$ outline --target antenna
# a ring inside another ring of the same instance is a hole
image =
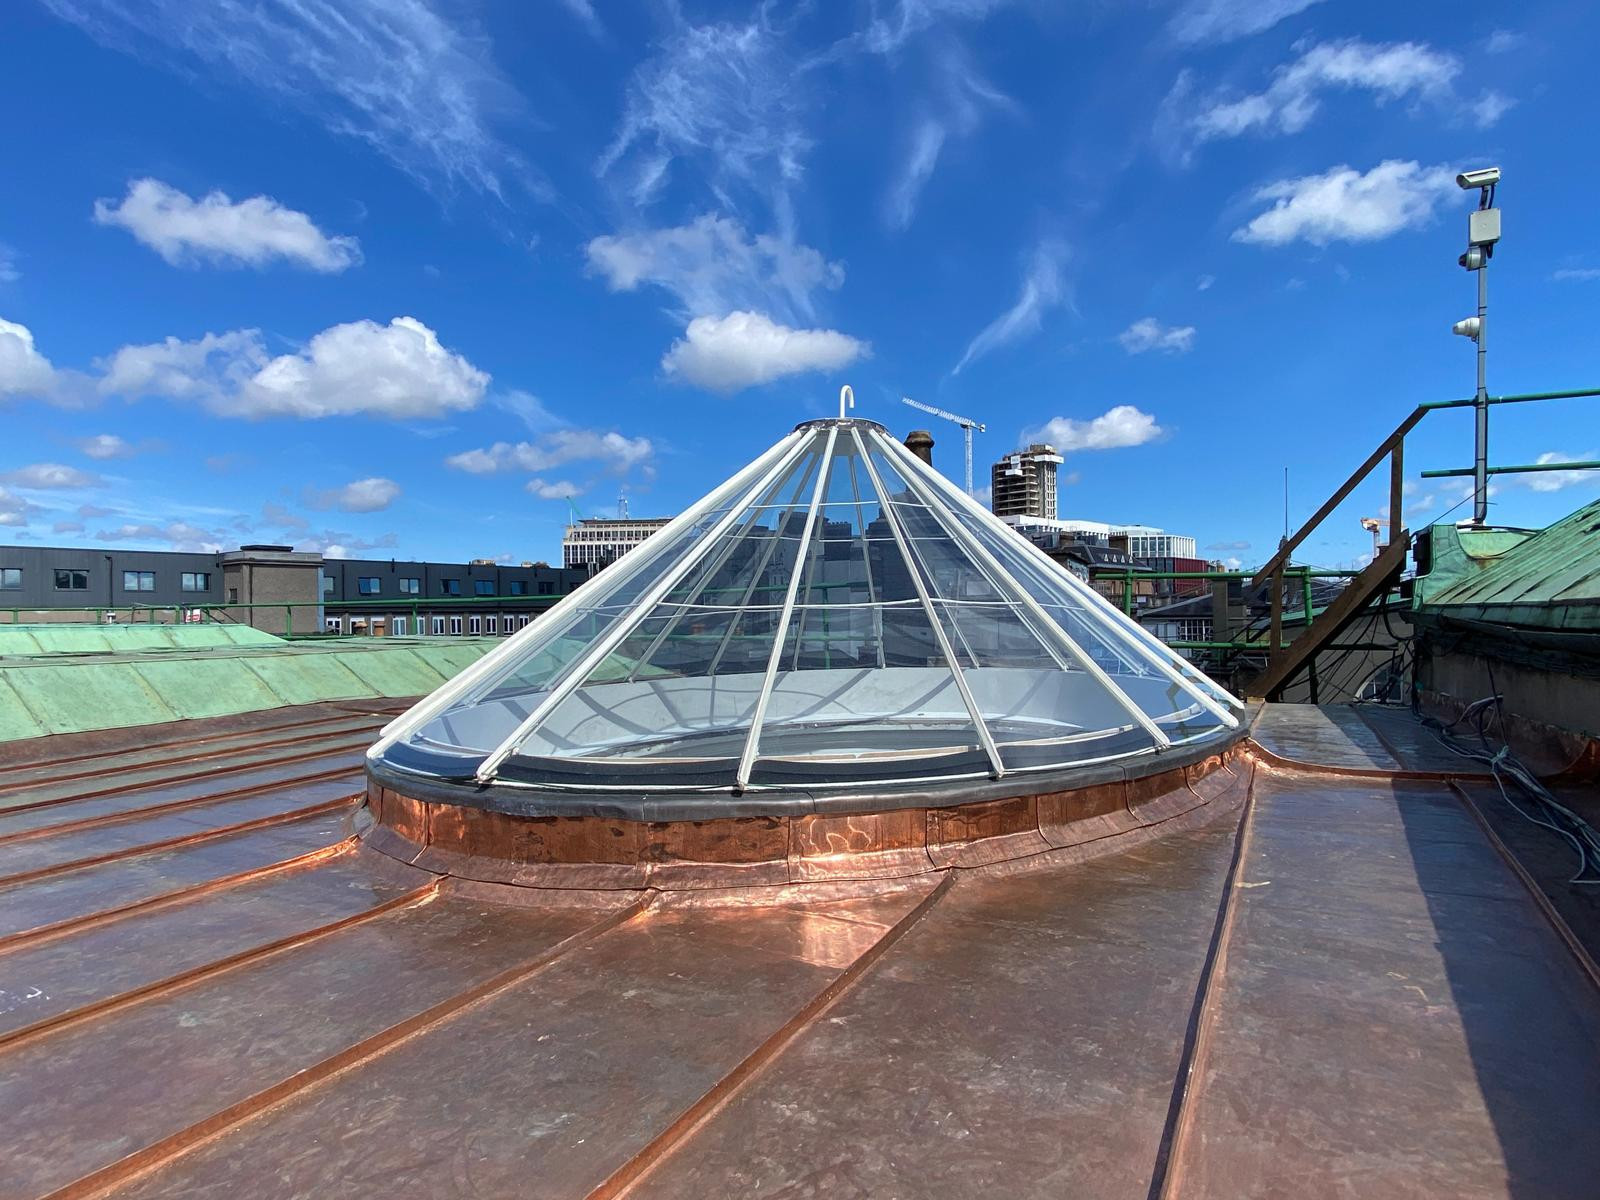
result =
[[[1289,537],[1289,468],[1286,464],[1284,468],[1284,530],[1281,545],[1287,542]]]
[[[856,406],[853,391],[850,385],[842,385],[840,392],[840,420],[846,419],[846,408],[852,409]]]
[[[973,431],[986,432],[986,425],[973,419],[960,416],[906,397],[902,397],[902,402],[921,411],[952,421],[962,428],[965,442],[965,490],[970,497],[974,491],[973,470]]]

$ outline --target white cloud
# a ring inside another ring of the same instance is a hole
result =
[[[1600,280],[1600,268],[1563,268],[1555,271],[1552,275],[1552,279],[1556,281],[1587,281]]]
[[[1387,160],[1364,174],[1344,164],[1320,174],[1275,182],[1257,190],[1253,199],[1275,203],[1232,234],[1235,241],[1279,246],[1300,239],[1322,246],[1335,241],[1369,241],[1384,238],[1403,230],[1427,225],[1438,202],[1455,193],[1454,170],[1445,166],[1425,167],[1414,161]]]
[[[1120,334],[1118,340],[1129,355],[1157,351],[1165,353],[1185,353],[1192,350],[1197,330],[1192,326],[1164,326],[1153,316],[1136,321]]]
[[[0,474],[0,481],[19,487],[35,489],[75,489],[95,486],[102,482],[99,477],[70,466],[54,463],[36,463]]]
[[[739,220],[707,214],[684,226],[598,237],[586,244],[589,272],[601,276],[613,292],[632,292],[643,284],[657,285],[676,296],[687,318],[723,313],[742,308],[775,309],[808,318],[814,313],[813,294],[817,289],[836,289],[844,280],[844,269],[840,263],[827,261],[817,250],[767,234],[750,237]]]
[[[1505,113],[1515,106],[1516,101],[1493,89],[1484,92],[1470,107],[1480,127],[1486,128],[1495,125]]]
[[[1492,54],[1508,53],[1519,48],[1527,42],[1526,34],[1508,30],[1500,29],[1494,31],[1485,39],[1484,46],[1485,52]]]
[[[183,521],[176,521],[168,523],[135,522],[98,532],[95,536],[104,541],[125,541],[153,543],[170,550],[195,553],[221,553],[232,539],[226,531],[202,528]]]
[[[359,553],[375,550],[391,550],[398,546],[398,536],[391,531],[373,539],[360,538],[350,533],[331,530],[325,530],[318,534],[299,538],[293,543],[296,551],[321,553],[324,557],[340,559],[353,557]]]
[[[1196,287],[1198,291],[1207,291],[1216,283],[1216,276],[1209,274],[1203,274],[1196,279]]]
[[[731,392],[799,373],[838,370],[870,354],[870,345],[846,334],[826,329],[796,329],[776,323],[761,313],[736,310],[721,318],[705,316],[695,318],[662,359],[662,369],[670,377],[714,391]]]
[[[93,219],[99,224],[124,228],[174,266],[194,265],[203,261],[228,266],[244,265],[258,267],[280,260],[325,273],[337,273],[362,261],[358,242],[354,237],[325,235],[306,214],[285,207],[266,195],[235,202],[218,190],[198,200],[152,177],[131,181],[126,197],[117,205],[106,199],[96,200]]]
[[[35,505],[9,491],[5,487],[0,487],[0,527],[16,528],[26,526],[33,515],[37,510]]]
[[[137,448],[119,436],[111,434],[101,434],[75,440],[74,444],[85,456],[97,460],[106,460],[130,457],[139,452]]]
[[[20,280],[22,276],[18,265],[15,251],[4,243],[0,243],[0,284],[12,283]]]
[[[1010,0],[899,0],[889,6],[887,12],[879,12],[877,4],[873,6],[875,14],[860,40],[866,49],[879,54],[894,54],[914,37],[944,20],[953,19],[980,20],[994,10],[1006,5]]]
[[[79,534],[84,533],[86,528],[82,522],[76,521],[64,520],[53,523],[50,531],[54,534]]]
[[[220,416],[257,418],[277,415],[308,418],[358,414],[400,419],[432,418],[478,406],[491,377],[440,343],[434,331],[412,317],[396,317],[386,326],[366,319],[331,327],[313,336],[300,352],[269,357],[258,331],[242,330],[186,342],[173,338],[152,345],[122,347],[106,364],[101,386],[104,392],[133,396],[154,395],[197,400]]]
[[[47,7],[111,48],[166,63],[180,72],[190,71],[189,58],[199,59],[229,84],[253,87],[323,123],[333,133],[363,141],[419,182],[447,190],[462,187],[499,196],[513,180],[540,194],[545,188],[530,167],[493,132],[490,115],[516,114],[521,101],[491,60],[489,40],[468,23],[454,24],[426,0],[298,0],[291,4],[262,5],[229,0],[194,5],[185,0],[152,0],[133,6],[118,0],[46,0]]]
[[[958,374],[969,364],[998,347],[1009,344],[1040,329],[1043,313],[1061,303],[1065,296],[1065,285],[1062,275],[1067,256],[1066,244],[1047,238],[1035,247],[1027,265],[1018,299],[1011,307],[993,320],[972,340],[951,374]]]
[[[481,475],[512,471],[540,472],[578,462],[593,461],[617,473],[648,463],[656,451],[653,443],[646,437],[631,438],[619,433],[564,428],[543,436],[538,442],[496,443],[485,449],[473,449],[450,456],[444,462],[451,468]]]
[[[799,181],[811,142],[801,122],[805,91],[798,81],[799,69],[763,13],[748,24],[730,23],[680,27],[667,36],[655,53],[636,68],[629,83],[621,126],[596,166],[601,177],[616,174],[636,205],[645,206],[657,198],[676,160],[698,161],[705,173],[707,187],[723,208],[736,209],[732,192],[741,191],[766,198],[781,217],[787,214],[789,190]]]
[[[570,481],[546,481],[535,478],[528,481],[524,488],[531,494],[542,499],[567,499],[580,495],[583,489]]]
[[[1214,99],[1204,104],[1191,120],[1194,133],[1199,141],[1236,137],[1249,132],[1293,134],[1304,129],[1318,112],[1321,92],[1332,89],[1359,89],[1372,92],[1380,104],[1413,95],[1448,101],[1462,65],[1457,57],[1414,42],[1378,44],[1351,39],[1308,47],[1297,60],[1276,69],[1273,80],[1265,91],[1230,100]]]
[[[370,513],[384,510],[401,495],[402,489],[395,481],[381,477],[371,477],[351,482],[341,487],[325,490],[308,489],[305,498],[306,506],[321,510],[335,509],[353,513]]]
[[[562,4],[574,17],[578,19],[593,36],[601,38],[604,34],[604,28],[594,8],[591,0],[561,0]]]
[[[1523,481],[1530,490],[1545,493],[1557,492],[1569,487],[1590,483],[1600,482],[1600,472],[1579,470],[1530,473],[1523,476]],[[1562,452],[1552,451],[1540,454],[1535,461],[1539,465],[1595,460],[1595,455],[1574,456]]]
[[[1320,2],[1320,0],[1185,0],[1168,25],[1169,32],[1180,42],[1191,44],[1227,42],[1262,32]]]
[[[1046,442],[1061,452],[1103,450],[1138,446],[1155,440],[1166,433],[1153,416],[1131,405],[1119,405],[1088,421],[1058,416],[1037,429],[1023,432],[1021,443]]]
[[[0,395],[49,397],[55,389],[56,373],[49,360],[37,351],[32,333],[28,328],[20,324],[0,319]]]

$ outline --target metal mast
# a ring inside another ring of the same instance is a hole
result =
[[[973,419],[961,416],[923,403],[908,397],[902,397],[903,403],[930,414],[956,423],[962,428],[964,437],[965,465],[965,491],[971,497],[974,492],[973,465],[973,431],[986,432],[986,425]]]

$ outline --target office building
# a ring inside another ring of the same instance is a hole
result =
[[[1025,450],[1009,454],[991,468],[992,495],[991,508],[995,514],[1004,517],[1028,517],[1050,520],[1056,519],[1058,512],[1057,470],[1063,459],[1049,444],[1035,443]]]
[[[598,570],[615,561],[669,523],[671,518],[623,518],[582,518],[566,529],[563,538],[563,563],[565,567]]]

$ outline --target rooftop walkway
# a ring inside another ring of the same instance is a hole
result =
[[[1457,767],[1408,739],[1397,714],[1267,706],[1255,725],[1262,751],[1246,800],[1177,817],[1152,837],[1092,844],[1073,862],[958,871],[857,897],[787,890],[731,907],[626,891],[591,903],[502,903],[506,894],[403,867],[359,845],[360,751],[388,714],[358,702],[19,743],[0,749],[0,1149],[0,1197],[795,1197],[1339,1197],[1592,1198],[1600,1169],[1600,987],[1447,778]]]

